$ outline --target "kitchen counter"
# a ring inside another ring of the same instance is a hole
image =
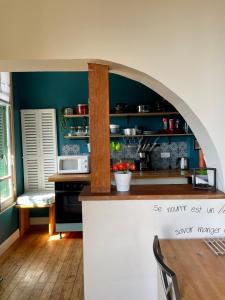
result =
[[[157,171],[147,171],[139,172],[137,171],[132,173],[132,179],[155,179],[174,178],[186,178],[191,177],[191,175],[190,171],[169,170],[159,170]],[[56,173],[48,178],[49,183],[50,182],[59,182],[78,181],[90,181],[91,179],[91,174],[60,174]],[[113,172],[111,175],[113,179]]]
[[[129,192],[117,192],[115,187],[113,186],[110,193],[91,193],[90,186],[85,187],[81,193],[79,199],[82,201],[94,201],[99,200],[97,201],[120,200],[163,200],[170,199],[174,200],[191,199],[225,199],[225,193],[218,191],[213,192],[204,190],[194,189],[191,184],[175,184],[171,185],[132,185]]]
[[[191,300],[209,299],[225,300],[225,256],[217,256],[207,247],[203,241],[198,239],[199,240],[160,240],[161,249],[163,254],[165,263],[176,273],[182,300]]]
[[[91,180],[91,174],[60,174],[56,173],[48,178],[48,181],[51,182],[67,182],[80,181],[84,181],[86,182]]]
[[[84,189],[80,197],[82,204],[84,250],[84,284],[87,300],[92,299],[105,300],[126,299],[133,300],[158,299],[158,288],[157,265],[152,251],[153,239],[156,234],[162,239],[197,239],[212,237],[223,237],[225,230],[224,218],[225,214],[225,194],[219,191],[215,192],[193,189],[191,185],[141,185],[131,186],[131,191],[124,193],[117,193],[114,187],[110,193],[100,194],[93,194],[88,187]],[[200,270],[195,275],[195,286],[200,278],[207,287],[207,276],[210,272],[207,266],[207,260],[202,257],[197,246],[193,245],[189,247],[181,246],[183,252],[182,259],[175,260],[179,265],[191,249],[196,251],[191,257],[187,255],[185,262],[190,268],[196,263]],[[193,291],[194,298],[188,296],[184,300],[211,299],[225,299],[216,297],[194,297],[199,294],[197,287]],[[219,278],[220,285],[225,274],[217,272],[214,267],[213,271]],[[200,266],[201,262],[206,265],[206,269]],[[192,290],[186,287],[185,293]],[[164,253],[169,248],[163,247]],[[187,281],[192,278],[187,277],[184,288]],[[96,265],[99,269],[96,275]],[[169,255],[174,256],[170,250]],[[201,274],[207,270],[207,274]]]

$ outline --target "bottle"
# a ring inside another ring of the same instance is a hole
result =
[[[166,131],[168,127],[168,121],[166,117],[163,117],[162,121],[163,123],[163,130],[165,130]]]

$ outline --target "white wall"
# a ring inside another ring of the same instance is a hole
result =
[[[158,235],[161,238],[174,238],[179,239],[192,238],[215,237],[224,236],[225,232],[224,213],[225,215],[225,200],[212,199],[210,200],[137,200],[105,201],[82,201],[83,217],[84,261],[84,278],[85,300],[157,300],[157,269],[152,248],[154,235]]]
[[[225,169],[225,140],[223,136],[225,129],[224,113],[225,93],[224,83],[225,79],[225,0],[196,0],[184,1],[174,0],[170,1],[162,0],[155,1],[139,0],[110,1],[100,0],[87,1],[81,0],[30,0],[12,1],[0,0],[0,34],[1,38],[0,53],[0,70],[74,70],[83,69],[84,63],[90,59],[103,60],[116,63],[110,65],[114,72],[124,72],[128,76],[138,79],[168,98],[173,102],[191,125],[205,152],[208,165],[215,166],[219,169],[220,187],[224,187]],[[129,69],[124,70],[119,64],[126,65]]]

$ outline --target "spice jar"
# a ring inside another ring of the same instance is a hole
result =
[[[76,128],[74,127],[70,127],[70,132],[69,130],[68,136],[75,136],[76,134]]]

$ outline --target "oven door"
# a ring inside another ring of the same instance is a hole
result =
[[[56,223],[82,223],[82,205],[80,201],[79,200],[78,201],[80,192],[76,192],[74,191],[70,192],[66,191],[57,191],[56,194],[55,204],[56,214]]]

